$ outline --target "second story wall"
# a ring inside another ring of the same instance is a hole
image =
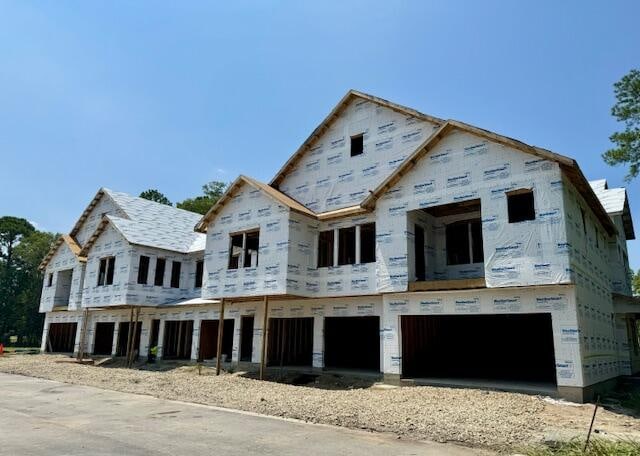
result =
[[[205,259],[205,279],[202,296],[208,298],[285,294],[287,290],[286,281],[290,241],[288,223],[290,211],[258,190],[245,184],[222,208],[207,228]],[[259,243],[257,256],[255,250],[255,242]],[[235,256],[231,259],[232,250]]]
[[[316,212],[323,212],[359,204],[368,194],[369,190],[373,189],[398,167],[407,156],[415,150],[418,145],[432,134],[436,127],[433,123],[397,112],[391,109],[366,100],[357,98],[352,101],[330,126],[328,130],[319,137],[292,170],[287,173],[278,189]],[[354,156],[351,152],[351,137],[362,135],[362,153]]]
[[[88,252],[82,298],[82,307],[95,307],[119,305],[126,305],[127,285],[131,274],[132,262],[129,245],[122,235],[109,225],[100,235]],[[100,278],[101,268],[101,261],[112,258],[113,266],[108,263],[103,271],[104,278]]]
[[[467,274],[482,273],[488,287],[567,283],[571,280],[569,272],[569,255],[565,223],[562,173],[556,163],[480,138],[469,133],[456,130],[444,138],[376,203],[377,240],[380,253],[377,264],[377,289],[382,292],[406,290],[408,282],[416,280],[415,263],[416,219],[427,221],[422,212],[437,213],[438,208],[447,208],[453,203],[479,202],[482,250],[474,254],[483,260],[481,265],[470,262],[463,268],[459,264],[454,268],[443,267],[442,261],[427,266],[427,279],[462,278],[464,269],[470,269]],[[508,196],[523,191],[532,193],[534,218],[510,223]],[[432,231],[426,231],[425,254],[427,261],[447,254],[442,252],[441,229],[435,226]],[[440,215],[440,221],[446,221],[446,215]]]
[[[82,287],[85,269],[85,264],[78,261],[74,254],[65,243],[62,243],[55,254],[50,260],[44,272],[44,277],[40,305],[40,312],[47,312],[56,308],[68,310],[76,310],[80,307],[82,299]]]

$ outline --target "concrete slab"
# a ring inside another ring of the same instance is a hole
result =
[[[0,374],[0,421],[1,437],[0,454],[34,456],[61,454],[68,455],[167,455],[186,454],[193,456],[217,454],[232,455],[260,454],[265,455],[389,455],[419,455],[468,456],[487,452],[446,444],[398,440],[392,436],[349,430],[332,426],[318,425],[207,406],[160,399],[148,396],[129,394],[14,375]]]

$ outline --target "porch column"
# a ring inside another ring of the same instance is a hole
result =
[[[80,346],[82,339],[82,334],[84,322],[84,318],[82,314],[81,314],[77,317],[76,322],[77,322],[75,339],[74,346],[73,355],[76,356],[80,353]]]
[[[120,324],[120,320],[116,319],[114,323],[114,331],[112,345],[111,356],[116,356],[119,336]]]
[[[192,339],[191,350],[191,360],[196,361],[199,356],[200,334],[201,318],[194,318],[193,323]]]
[[[312,364],[312,368],[320,368],[320,369],[324,367],[324,316],[314,316],[313,341]]]
[[[163,344],[164,340],[165,324],[165,320],[161,318],[159,324],[158,339],[157,354],[156,358],[158,359],[162,359],[163,355]]]
[[[43,353],[47,351],[47,346],[48,334],[51,321],[50,320],[48,314],[45,318],[40,349],[41,352]]]

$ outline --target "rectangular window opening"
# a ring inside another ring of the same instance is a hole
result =
[[[376,261],[375,240],[375,223],[368,223],[360,226],[360,263],[371,263]]]
[[[355,264],[356,258],[356,231],[355,227],[339,228],[338,251],[338,265],[342,265]]]
[[[446,225],[446,241],[447,263],[448,265],[471,264],[470,251],[470,242],[468,221],[463,221],[461,222],[456,222]]]
[[[325,267],[329,267],[333,266],[334,246],[334,233],[333,229],[328,231],[323,231],[319,233],[318,254],[318,268]]]
[[[231,236],[231,241],[229,261],[228,269],[238,269],[240,266],[240,259],[242,255],[243,243],[243,234],[237,234]]]
[[[204,263],[202,260],[196,262],[195,283],[195,288],[202,288],[203,279]]]
[[[50,287],[52,286],[53,280],[53,273],[49,273],[48,276],[47,286]]]
[[[583,232],[586,238],[587,233],[586,218],[585,214],[585,210],[582,208],[580,208],[581,214],[581,219],[583,228]]]
[[[115,264],[115,257],[108,257],[100,259],[98,278],[98,286],[112,285],[113,284]]]
[[[363,139],[363,134],[359,134],[351,137],[351,146],[350,153],[351,157],[357,156],[362,154],[364,150]]]
[[[150,258],[147,256],[141,255],[139,259],[138,275],[137,280],[137,284],[147,284]]]
[[[230,243],[228,269],[234,269],[254,267],[258,267],[259,241],[259,231],[255,230],[230,235]]]
[[[509,223],[517,223],[525,221],[534,220],[535,218],[535,213],[534,196],[532,190],[515,190],[517,191],[507,193],[508,215],[508,219]]]
[[[255,231],[253,232],[244,233],[246,237],[245,244],[244,267],[258,267],[259,236],[259,231]]]
[[[181,262],[177,261],[172,261],[172,266],[171,275],[170,286],[173,288],[179,288],[180,286],[180,278],[181,266]]]
[[[164,279],[166,263],[166,260],[162,258],[157,258],[156,263],[155,275],[154,280],[154,285],[157,286],[163,286],[164,284]]]

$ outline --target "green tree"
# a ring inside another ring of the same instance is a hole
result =
[[[603,158],[607,164],[612,165],[629,164],[629,170],[625,180],[629,181],[640,173],[640,70],[633,69],[619,81],[614,84],[614,92],[617,100],[611,111],[612,115],[620,122],[624,123],[625,127],[623,131],[613,133],[609,139],[617,146],[603,153]]]
[[[163,204],[171,206],[172,204],[170,200],[162,193],[156,189],[149,189],[140,193],[139,197],[152,201]]]
[[[634,295],[639,296],[640,296],[640,268],[632,277],[632,291]]]
[[[46,232],[36,231],[24,237],[15,248],[16,288],[13,313],[12,327],[7,328],[19,336],[20,344],[39,347],[44,316],[39,313],[39,305],[42,288],[43,278],[42,272],[38,270],[38,266],[59,235]]]
[[[26,219],[9,216],[0,217],[0,256],[4,261],[6,266],[5,271],[9,270],[12,266],[13,254],[13,250],[22,237],[33,233],[35,229]]]
[[[54,234],[39,232],[24,218],[8,217],[0,217],[0,342],[7,342],[9,335],[18,335],[20,342],[25,343],[36,344],[40,337],[42,326],[42,318],[38,311],[42,281],[42,276],[38,268],[39,263],[46,254],[56,237]]]
[[[206,214],[211,207],[217,202],[227,189],[228,184],[218,181],[212,181],[202,186],[203,195],[192,198],[188,198],[181,202],[178,202],[176,206],[181,209],[202,214]]]

